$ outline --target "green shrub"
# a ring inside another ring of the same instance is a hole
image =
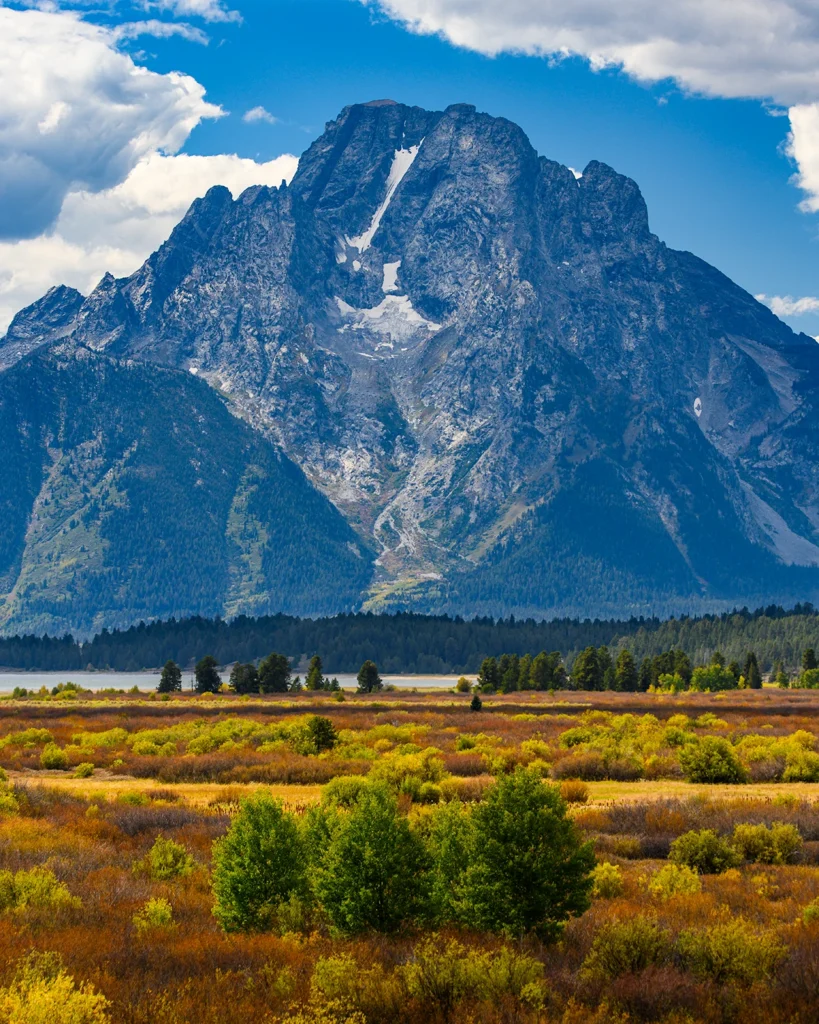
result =
[[[786,953],[786,948],[770,933],[762,932],[755,926],[740,917],[726,923],[713,926],[704,930],[689,930],[681,933],[678,940],[678,951],[684,964],[695,974],[712,979],[718,984],[729,982],[751,984],[768,980]]]
[[[807,924],[819,921],[819,896],[803,908],[802,917],[803,922]]]
[[[143,933],[147,931],[158,929],[167,929],[175,927],[171,905],[167,899],[160,897],[156,897],[148,900],[142,909],[133,916],[133,923],[138,933]]]
[[[653,874],[648,884],[648,889],[653,897],[665,901],[679,895],[695,894],[701,891],[701,882],[699,874],[690,867],[684,864],[669,863],[665,865]]]
[[[370,1021],[386,1021],[400,1020],[406,999],[406,994],[399,975],[394,972],[388,973],[380,963],[359,964],[349,953],[318,958],[315,965],[311,985],[312,1001],[318,1007],[333,1007],[344,1008],[344,1012],[359,1015],[354,1018],[339,1016],[323,1018],[327,1023],[353,1020],[365,1024]],[[313,1021],[319,1018],[309,1018]]]
[[[747,775],[732,746],[728,741],[720,737],[705,736],[680,748],[679,757],[680,765],[688,781],[696,783],[742,783],[747,781]]]
[[[55,743],[51,742],[46,745],[41,754],[40,761],[42,768],[49,770],[65,770],[68,766],[68,758],[64,751],[58,747]]]
[[[51,870],[39,866],[28,870],[20,870],[15,873],[7,870],[0,871],[0,912],[32,910],[48,910],[79,909],[82,905],[80,899],[71,895],[65,884],[59,881]]]
[[[158,836],[149,852],[143,861],[137,866],[142,869],[154,880],[165,881],[178,877],[184,877],[188,875],[194,870],[195,862],[182,845],[172,840]]]
[[[779,823],[774,823],[771,829],[764,825],[740,824],[734,827],[733,844],[739,853],[747,860],[755,863],[774,864],[788,864],[794,861],[802,846],[802,836],[794,825]]]
[[[670,849],[669,858],[673,863],[686,866],[702,874],[716,874],[740,865],[743,859],[729,842],[711,829],[704,829],[699,831],[693,830],[682,835],[673,842]]]
[[[356,803],[360,796],[368,787],[369,783],[365,776],[355,775],[351,776],[338,776],[334,778],[322,788],[321,797],[322,806],[329,808],[340,807],[349,807]]]
[[[110,1024],[108,1000],[89,985],[76,986],[75,982],[66,972],[59,954],[33,952],[19,962],[12,983],[6,988],[0,989],[0,1019],[6,1024]]]
[[[593,882],[592,897],[598,899],[610,899],[619,897],[624,891],[622,872],[619,866],[608,862],[604,862],[596,865],[592,873]]]
[[[673,945],[670,933],[661,927],[655,919],[641,914],[631,918],[606,924],[599,931],[583,964],[582,973],[591,978],[615,978],[623,974],[639,972],[651,966],[666,964],[671,958]]]
[[[145,793],[134,791],[126,791],[117,795],[116,802],[128,806],[146,806],[151,802]]]
[[[95,768],[94,764],[89,762],[83,762],[77,766],[74,772],[74,777],[79,778],[87,778],[93,775]]]

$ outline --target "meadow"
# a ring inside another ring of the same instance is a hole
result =
[[[541,1024],[723,1023],[798,1024],[816,1021],[819,982],[819,692],[767,689],[714,694],[532,693],[485,697],[481,710],[471,710],[469,695],[424,692],[369,695],[306,693],[270,697],[59,694],[50,698],[0,701],[0,905],[0,1020],[15,1024],[65,1020],[75,1024],[203,1024],[250,1019],[271,1024],[351,1024],[521,1021]],[[214,842],[226,834],[248,795],[272,794],[298,822],[362,785],[380,785],[394,797],[399,815],[421,835],[454,806],[468,815],[491,799],[494,786],[518,772],[559,789],[569,816],[596,859],[590,905],[551,935],[437,922],[419,913],[394,928],[341,929],[333,917],[295,902],[261,928],[228,930],[214,913]],[[56,1003],[75,1015],[58,1017]]]

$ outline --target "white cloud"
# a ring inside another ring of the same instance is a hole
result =
[[[779,317],[796,317],[808,314],[819,313],[819,298],[810,296],[795,298],[791,296],[768,296],[764,294],[755,295],[757,300],[766,305]]]
[[[161,38],[181,37],[189,41],[205,45],[209,44],[209,36],[199,28],[183,22],[167,22],[154,19],[149,19],[142,21],[123,23],[114,27],[112,33],[118,41],[133,39],[146,35]]]
[[[270,113],[262,106],[257,106],[248,110],[243,116],[242,120],[247,123],[265,122],[271,124],[276,124],[277,118]]]
[[[233,155],[197,156],[186,155],[166,156],[154,153],[139,162],[121,184],[98,193],[72,192],[66,198],[54,231],[34,239],[0,243],[0,336],[16,312],[45,293],[49,287],[64,282],[87,294],[107,270],[120,277],[131,273],[164,241],[184,214],[191,202],[214,184],[224,184],[236,195],[253,184],[276,185],[292,178],[298,162],[296,156],[286,155],[262,164]]]
[[[0,6],[0,94],[3,98],[0,123],[0,238],[12,239],[34,236],[52,227],[67,193],[81,189],[98,191],[117,186],[139,162],[154,152],[176,153],[201,119],[221,116],[221,109],[205,101],[203,87],[190,76],[178,73],[157,74],[135,64],[129,56],[116,50],[116,32],[83,21],[75,12],[21,11]]]
[[[791,130],[789,150],[798,167],[797,183],[808,193],[803,208],[819,212],[819,4],[814,0],[613,0],[506,0],[501,4],[494,0],[360,0],[380,9],[415,33],[440,35],[454,44],[492,56],[506,51],[556,58],[580,56],[595,68],[618,67],[639,81],[650,83],[671,79],[686,90],[713,97],[754,98],[789,107]]]
[[[229,9],[222,0],[143,0],[142,7],[147,10],[156,9],[168,12],[176,17],[199,17],[208,22],[238,22],[242,20],[239,12]]]

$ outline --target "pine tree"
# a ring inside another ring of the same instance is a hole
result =
[[[814,648],[806,648],[803,654],[802,661],[802,667],[804,671],[814,670],[819,666]]]
[[[615,679],[615,688],[620,691],[625,692],[633,692],[637,690],[639,680],[636,666],[630,650],[624,649],[618,657],[616,666]]]
[[[218,663],[214,657],[210,655],[206,655],[196,664],[195,671],[195,688],[197,693],[204,693],[208,692],[215,693],[219,692],[222,682],[218,672]]]
[[[598,657],[598,652],[595,648],[590,646],[578,655],[572,668],[571,676],[572,688],[576,690],[597,691],[603,689],[603,676]]]
[[[162,693],[178,692],[182,690],[182,675],[181,670],[177,664],[172,660],[168,660],[164,665],[157,688],[157,692]]]
[[[762,686],[762,680],[756,656],[754,652],[750,652],[747,656],[745,664],[744,675],[747,687],[753,689],[760,689]]]
[[[494,693],[500,685],[500,675],[497,660],[493,657],[488,657],[483,660],[481,664],[477,680],[477,684],[482,692]]]
[[[473,696],[470,705],[470,710],[476,712],[481,711],[483,706],[481,699],[477,692],[473,694]]]
[[[369,693],[381,691],[383,687],[383,684],[376,665],[370,660],[366,660],[361,667],[357,676],[358,688],[358,692],[363,693]]]
[[[244,664],[237,662],[232,669],[229,682],[232,689],[238,694],[259,693],[259,676],[258,671],[253,663]]]
[[[327,688],[326,680],[324,678],[322,660],[319,655],[314,655],[311,659],[305,681],[305,689],[313,691],[322,690]]]
[[[290,663],[286,656],[273,652],[260,663],[258,671],[259,676],[260,692],[265,693],[283,693],[289,690],[291,682],[291,674]]]

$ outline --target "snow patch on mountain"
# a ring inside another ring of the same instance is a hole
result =
[[[349,246],[357,249],[360,254],[368,249],[386,211],[397,189],[413,162],[424,140],[409,149],[402,149],[395,151],[389,175],[387,181],[387,189],[385,197],[375,212],[369,226],[365,232],[358,236],[346,239]]]

